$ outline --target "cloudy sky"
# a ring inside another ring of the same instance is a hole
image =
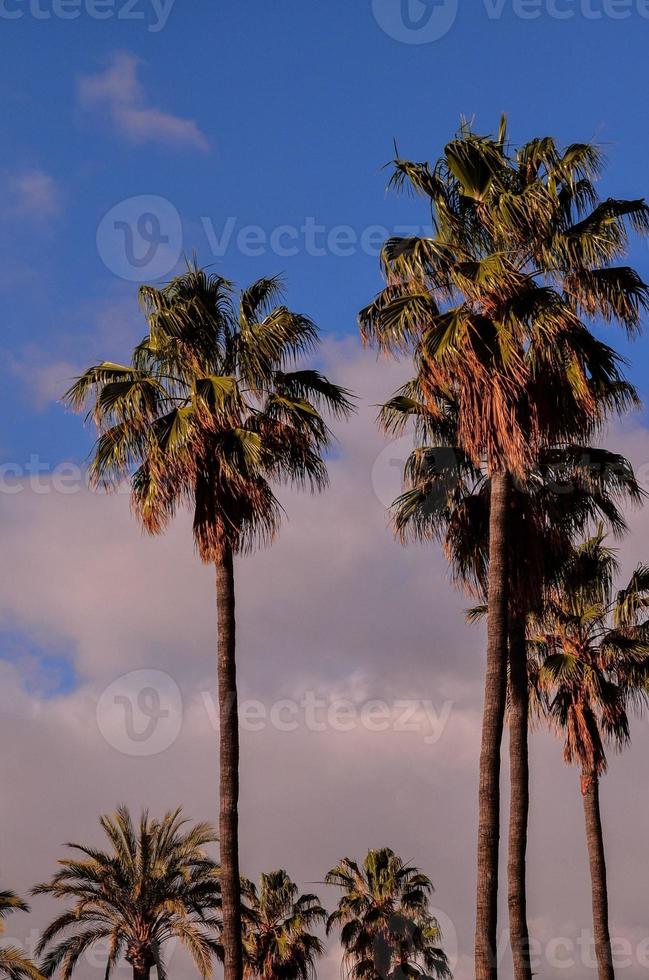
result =
[[[322,368],[359,394],[359,414],[338,430],[329,491],[320,498],[283,494],[288,519],[276,545],[237,566],[242,737],[242,865],[249,877],[282,866],[331,908],[337,896],[317,883],[340,857],[387,844],[428,872],[458,980],[471,978],[477,774],[484,640],[481,628],[464,625],[465,598],[456,593],[436,547],[404,548],[393,541],[384,507],[396,495],[407,442],[387,445],[374,426],[375,406],[407,376],[407,365],[379,362],[357,342],[355,314],[380,286],[376,252],[384,236],[426,228],[427,215],[418,202],[386,195],[384,165],[394,148],[416,159],[434,158],[465,114],[487,131],[506,109],[515,140],[551,132],[564,142],[597,138],[610,158],[601,195],[640,196],[646,191],[647,105],[640,84],[649,11],[640,0],[576,0],[423,4],[422,0],[175,1],[9,0],[0,3],[2,60],[0,288],[3,292],[0,464],[0,721],[3,741],[0,840],[0,881],[22,893],[51,872],[66,840],[98,841],[97,815],[123,802],[157,812],[182,804],[193,819],[217,818],[214,574],[197,561],[184,517],[160,540],[143,539],[129,514],[128,497],[90,494],[82,477],[93,434],[56,402],[71,377],[94,359],[122,359],[144,330],[135,301],[138,282],[165,280],[189,254],[238,282],[284,271],[291,305],[311,315],[323,329]],[[530,856],[530,917],[541,976],[593,977],[587,866],[577,774],[564,768],[557,740],[534,733]],[[643,834],[649,802],[648,732],[638,720],[631,751],[613,760],[602,791],[611,882],[611,916],[621,976],[649,976],[649,888]],[[644,412],[610,431],[607,444],[631,456],[649,490],[649,433]],[[648,557],[649,515],[636,512],[619,554],[626,572]],[[646,396],[647,341],[614,340],[629,358],[629,373]],[[32,916],[14,917],[9,934],[28,946],[52,907],[38,899]],[[333,940],[320,975],[326,980],[339,976],[339,954]],[[646,247],[638,244],[631,258],[647,279]],[[81,966],[81,980],[99,978],[100,959]],[[174,976],[191,976],[181,953],[173,953]],[[503,976],[509,970],[503,934]]]

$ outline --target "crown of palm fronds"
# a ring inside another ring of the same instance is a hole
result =
[[[3,921],[10,914],[15,911],[19,911],[30,912],[28,904],[17,896],[14,892],[7,890],[0,890],[0,934],[4,929]]]
[[[145,971],[155,966],[161,980],[165,979],[164,944],[174,938],[186,948],[202,978],[211,977],[213,956],[222,957],[222,948],[216,937],[221,926],[218,869],[204,849],[217,838],[209,824],[201,823],[189,826],[179,810],[167,814],[160,820],[151,819],[145,810],[136,828],[127,807],[120,807],[113,816],[102,816],[100,822],[111,848],[105,851],[79,844],[68,844],[82,857],[64,859],[50,881],[36,886],[33,892],[70,900],[74,903],[44,930],[37,948],[38,955],[46,952],[41,969],[46,978],[59,971],[63,980],[68,980],[85,952],[97,942],[108,942],[106,978],[112,974],[122,956],[137,969]]]
[[[645,565],[638,568],[625,588],[615,594],[613,584],[618,568],[615,552],[605,544],[604,529],[600,526],[597,532],[573,550],[558,571],[555,584],[549,591],[543,613],[533,625],[530,641],[530,677],[537,716],[544,717],[564,739],[564,758],[569,764],[578,763],[586,774],[602,774],[607,768],[606,748],[609,743],[619,750],[629,742],[629,710],[642,710],[649,695],[649,624],[642,616],[642,610],[649,608],[649,578]]]
[[[395,975],[450,977],[450,970],[447,958],[440,944],[442,938],[438,922],[429,912],[429,898],[433,890],[431,880],[412,865],[407,865],[389,848],[368,851],[362,867],[347,857],[327,874],[325,882],[343,891],[336,910],[327,919],[327,934],[334,928],[340,929],[340,937],[344,952],[344,965],[347,975],[354,980],[374,980]]]
[[[632,269],[612,265],[626,252],[629,230],[645,234],[649,229],[649,210],[643,201],[607,201],[599,204],[593,183],[602,163],[597,148],[579,143],[560,151],[551,138],[533,140],[516,151],[507,142],[504,122],[497,138],[474,135],[466,125],[435,166],[396,159],[391,183],[396,189],[410,188],[429,200],[435,233],[432,238],[390,239],[381,253],[387,286],[360,315],[362,337],[388,351],[412,350],[420,373],[420,391],[432,412],[450,398],[457,406],[457,438],[475,465],[486,461],[488,470],[524,471],[541,448],[591,436],[610,409],[623,410],[638,397],[622,376],[620,360],[610,348],[594,341],[583,320],[596,316],[621,323],[630,334],[636,332],[649,302],[649,289]]]
[[[249,881],[242,882],[243,914],[244,973],[247,978],[265,980],[308,980],[315,976],[316,961],[323,953],[323,946],[319,938],[309,930],[326,919],[326,913],[315,894],[299,895],[297,887],[283,869],[261,876],[259,888]]]
[[[17,947],[10,945],[0,947],[0,977],[6,980],[43,980],[42,975],[35,964]],[[15,911],[30,912],[29,906],[13,892],[8,890],[0,890],[0,935],[4,930],[4,921],[8,915]]]
[[[0,976],[9,980],[43,980],[43,977],[37,966],[17,947],[11,946],[0,947]]]
[[[280,304],[281,281],[263,278],[241,293],[236,303],[232,284],[193,265],[162,289],[146,286],[140,289],[140,303],[148,321],[148,334],[134,350],[130,366],[104,362],[85,371],[63,398],[77,412],[90,404],[89,413],[99,432],[90,471],[93,484],[108,487],[131,477],[133,510],[149,533],[161,533],[182,504],[189,504],[194,510],[194,535],[200,555],[206,562],[221,557],[226,546],[236,552],[273,538],[282,514],[271,484],[282,480],[319,489],[328,480],[323,455],[332,437],[321,411],[345,418],[352,411],[350,394],[314,370],[297,370],[297,360],[316,346],[318,333],[312,321]]]
[[[409,423],[412,427],[415,447],[405,462],[404,474],[405,489],[392,506],[393,525],[401,541],[435,539],[442,542],[456,579],[473,593],[481,596],[485,593],[488,560],[489,476],[484,467],[477,467],[459,444],[456,407],[449,399],[430,410],[422,396],[419,376],[404,385],[380,410],[379,421],[389,435],[401,434]],[[629,462],[620,455],[599,448],[577,445],[541,449],[534,464],[513,485],[510,512],[513,538],[517,541],[516,561],[509,574],[516,577],[515,595],[528,612],[538,602],[544,583],[552,579],[557,565],[570,554],[571,543],[581,538],[593,524],[603,520],[616,536],[627,530],[621,504],[639,504],[644,496]]]

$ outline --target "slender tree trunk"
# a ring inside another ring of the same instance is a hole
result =
[[[149,980],[150,974],[150,967],[139,967],[133,966],[133,980]]]
[[[220,734],[220,809],[219,826],[224,956],[224,980],[242,980],[241,913],[238,838],[239,754],[239,742],[235,648],[235,595],[232,551],[228,549],[216,566],[216,581],[218,624],[218,679]]]
[[[594,938],[599,980],[614,980],[614,973],[608,917],[608,901],[607,876],[599,798],[599,776],[593,772],[582,774],[581,784],[584,809],[591,878]]]
[[[529,776],[528,743],[529,699],[525,616],[515,611],[510,617],[509,638],[510,682],[509,739],[511,793],[510,807],[508,870],[508,897],[510,937],[514,966],[515,980],[532,980],[527,915],[526,888],[526,861],[529,803]]]
[[[507,677],[508,577],[508,541],[510,478],[506,473],[493,474],[491,482],[489,541],[487,660],[480,763],[477,869],[477,904],[475,946],[475,964],[476,980],[494,980],[497,976],[497,921],[501,746],[504,723]]]

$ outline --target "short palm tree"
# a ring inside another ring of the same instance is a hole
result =
[[[4,980],[43,980],[42,976],[36,965],[15,946],[1,946],[0,951],[0,977]],[[29,906],[14,893],[4,889],[0,894],[0,935],[4,930],[4,919],[11,913],[15,911],[30,912]]]
[[[561,151],[551,137],[533,140],[517,149],[509,145],[504,119],[496,137],[477,136],[465,124],[434,166],[396,158],[393,185],[425,196],[435,231],[431,238],[392,239],[384,246],[382,261],[388,285],[360,315],[362,336],[383,350],[413,353],[428,408],[441,416],[449,397],[456,404],[458,444],[474,465],[485,466],[490,479],[487,653],[479,790],[476,933],[476,980],[493,980],[497,975],[497,914],[500,794],[500,755],[506,703],[511,534],[510,523],[512,484],[534,467],[542,448],[582,442],[599,426],[609,409],[623,407],[630,397],[622,382],[611,385],[612,403],[598,397],[601,386],[614,380],[618,368],[613,351],[594,343],[585,321],[597,316],[622,323],[629,332],[637,331],[649,298],[647,287],[634,270],[614,264],[625,254],[629,229],[645,233],[649,228],[649,210],[643,201],[598,200],[593,183],[601,168],[600,152],[589,144],[574,144]],[[517,980],[531,980],[530,958],[520,954],[515,965]],[[526,934],[527,925],[518,920],[512,933]]]
[[[282,514],[272,484],[283,481],[317,490],[326,485],[327,477],[323,456],[332,435],[321,414],[322,409],[339,418],[351,413],[350,394],[314,370],[296,370],[296,360],[317,346],[317,331],[311,320],[281,305],[281,282],[264,278],[243,291],[235,304],[231,284],[194,266],[162,289],[141,287],[140,298],[150,326],[147,335],[134,352],[130,366],[105,362],[89,369],[66,394],[66,400],[77,411],[88,405],[100,433],[90,471],[95,484],[111,485],[129,477],[132,481],[132,506],[146,532],[162,533],[180,506],[187,503],[193,509],[195,541],[201,560],[215,565],[218,618],[218,686],[220,729],[220,836],[226,980],[242,980],[238,836],[239,754],[236,668],[234,556],[274,539]]]
[[[582,792],[591,875],[595,948],[600,980],[613,980],[614,972],[609,931],[607,877],[599,797],[599,781],[607,766],[607,744],[622,749],[629,741],[629,711],[648,702],[649,654],[649,622],[642,617],[649,608],[649,566],[637,567],[627,587],[615,594],[612,583],[618,566],[613,551],[606,546],[601,526],[596,535],[584,542],[565,563],[557,586],[550,592],[542,619],[530,640],[530,677],[537,697],[532,702],[564,741],[564,761],[580,767]]]
[[[107,978],[113,974],[122,955],[131,966],[134,980],[147,980],[154,966],[160,980],[166,977],[164,947],[171,940],[177,940],[189,953],[201,978],[211,977],[213,956],[223,956],[218,934],[221,927],[218,866],[208,857],[204,847],[217,839],[212,828],[204,823],[188,826],[179,809],[158,820],[152,819],[144,812],[136,829],[127,808],[121,807],[111,816],[102,816],[100,822],[110,845],[107,851],[79,844],[69,844],[80,856],[60,860],[61,867],[48,882],[36,886],[33,892],[71,900],[71,905],[44,930],[38,945],[37,954],[45,953],[41,969],[47,978],[59,971],[63,980],[69,980],[85,952],[96,943],[108,943]]]
[[[315,976],[316,961],[323,953],[322,941],[310,931],[327,918],[316,894],[299,895],[297,887],[283,869],[261,876],[258,889],[253,882],[243,881],[242,886],[244,905],[244,976],[249,980],[310,980]]]
[[[344,952],[344,966],[349,980],[403,980],[407,977],[450,977],[451,973],[446,955],[441,947],[441,934],[438,922],[429,912],[429,899],[433,889],[430,879],[412,865],[406,865],[389,847],[369,851],[361,867],[353,860],[345,858],[326,875],[325,882],[340,888],[343,893],[336,908],[327,921],[327,933],[338,928]]]

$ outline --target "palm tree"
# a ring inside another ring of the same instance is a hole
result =
[[[446,955],[440,945],[441,934],[438,922],[429,912],[429,898],[433,891],[431,880],[415,867],[405,864],[389,847],[369,851],[361,867],[353,860],[345,858],[326,875],[325,882],[340,888],[343,893],[336,908],[327,921],[327,934],[335,927],[340,930],[346,973],[353,980],[402,980],[406,977],[450,977],[451,973]]]
[[[44,930],[37,948],[38,956],[47,950],[41,970],[47,978],[60,969],[62,980],[69,980],[84,953],[96,943],[108,941],[107,978],[114,972],[123,954],[132,968],[134,980],[147,980],[154,965],[160,980],[165,980],[164,944],[175,938],[187,950],[203,980],[211,976],[213,955],[223,956],[216,932],[222,924],[217,912],[220,906],[218,866],[207,856],[204,847],[217,839],[209,824],[200,823],[188,828],[180,809],[166,814],[161,820],[152,819],[144,811],[136,830],[128,809],[122,805],[112,816],[101,816],[100,821],[111,848],[105,851],[79,844],[68,844],[82,856],[60,860],[61,867],[48,882],[36,886],[32,892],[72,900],[72,904]]]
[[[312,894],[298,895],[298,890],[284,869],[261,875],[259,889],[250,881],[242,882],[244,905],[244,975],[247,980],[311,980],[315,975],[315,961],[324,952],[320,939],[308,930],[326,919],[326,912],[320,905],[318,897]]]
[[[641,708],[649,699],[649,621],[642,621],[643,611],[649,609],[649,566],[638,566],[626,588],[614,595],[613,580],[618,568],[614,552],[604,544],[605,536],[602,528],[577,548],[562,570],[559,584],[549,595],[542,618],[531,638],[530,678],[537,696],[534,704],[564,741],[564,761],[580,767],[582,792],[591,878],[595,948],[600,980],[614,980],[614,971],[608,921],[607,875],[599,798],[599,782],[607,767],[606,747],[612,743],[619,751],[630,742],[629,713],[632,708]]]
[[[524,479],[543,448],[581,442],[593,433],[610,408],[623,406],[632,396],[617,376],[618,364],[612,349],[596,344],[584,321],[595,316],[620,321],[630,333],[636,331],[648,298],[647,287],[632,269],[613,265],[625,253],[629,228],[644,233],[649,229],[649,210],[643,201],[598,200],[593,182],[602,165],[596,147],[576,143],[562,152],[550,137],[534,140],[517,150],[508,145],[504,119],[497,137],[480,137],[465,125],[434,167],[397,158],[392,184],[424,195],[431,209],[434,237],[389,240],[381,257],[388,285],[359,316],[363,338],[386,351],[413,353],[427,407],[441,417],[449,398],[457,407],[458,444],[475,466],[485,465],[490,481],[487,655],[479,788],[476,939],[476,980],[493,980],[497,975],[496,950],[500,792],[500,754],[506,702],[510,594],[511,495],[514,479]],[[530,980],[530,964],[521,959],[516,969],[517,980]],[[597,397],[603,386],[612,391],[612,400]],[[527,924],[516,922],[516,931],[527,932]]]
[[[14,946],[0,947],[0,976],[5,980],[43,980],[42,976],[35,964],[27,957],[25,957],[20,949]],[[3,889],[0,893],[0,935],[4,930],[4,919],[13,911],[19,911],[30,912],[29,906],[14,893]]]
[[[540,455],[537,467],[528,473],[526,483],[517,481],[512,490],[511,511],[512,533],[518,549],[510,552],[510,576],[513,586],[509,612],[509,665],[508,710],[511,781],[508,880],[512,951],[520,969],[531,964],[526,922],[526,858],[529,799],[527,659],[525,645],[525,625],[528,615],[541,609],[545,587],[556,578],[557,570],[592,523],[602,519],[618,537],[627,529],[620,505],[624,502],[638,505],[644,496],[627,459],[599,448],[574,446],[549,449]],[[441,419],[429,412],[422,398],[418,379],[412,379],[382,408],[379,419],[386,434],[400,435],[409,421],[414,424],[415,446],[404,467],[405,490],[392,506],[393,525],[402,542],[436,539],[442,543],[458,584],[483,600],[486,594],[488,561],[489,479],[484,469],[477,469],[458,446],[452,405]],[[481,605],[472,611],[471,619],[487,611]]]
[[[145,530],[155,535],[164,531],[181,504],[193,507],[195,544],[202,561],[215,564],[218,619],[218,688],[220,723],[220,836],[226,980],[242,980],[238,836],[239,746],[236,673],[234,556],[273,539],[280,525],[281,510],[271,484],[280,480],[320,490],[328,481],[323,456],[331,434],[319,411],[323,408],[340,418],[351,412],[350,394],[314,370],[295,370],[295,361],[315,347],[318,337],[313,321],[280,305],[281,282],[263,278],[241,293],[235,308],[231,283],[192,266],[163,289],[142,286],[139,296],[148,320],[149,333],[135,350],[130,366],[103,362],[81,376],[64,397],[78,411],[90,401],[99,436],[91,466],[93,483],[107,485],[131,477],[133,509]]]

